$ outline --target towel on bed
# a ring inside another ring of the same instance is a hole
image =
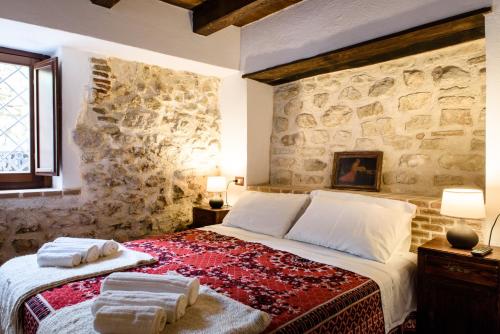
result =
[[[37,253],[37,255],[43,254],[56,253],[71,253],[78,252],[81,256],[81,262],[86,263],[92,263],[98,260],[100,255],[99,251],[99,247],[95,244],[76,244],[72,245],[68,244],[61,244],[50,242],[45,244],[41,247]]]
[[[100,309],[105,306],[156,306],[165,310],[166,314],[166,321],[169,323],[173,323],[179,319],[185,314],[187,305],[187,298],[184,294],[168,293],[156,293],[137,291],[106,291],[93,301],[91,310],[94,317]]]
[[[158,293],[159,292],[163,292],[178,293],[186,295],[188,300],[188,305],[193,305],[198,298],[200,283],[198,278],[191,278],[185,277],[174,272],[169,272],[165,275],[156,275],[132,272],[120,272],[109,275],[103,282],[101,286],[101,292],[113,290],[130,291],[142,291]]]
[[[166,322],[166,316],[165,312],[161,307],[155,306],[135,306],[126,305],[122,306],[104,306],[97,311],[94,321],[94,329],[101,334],[158,334],[165,328]]]
[[[0,266],[0,333],[10,334],[21,333],[22,329],[20,322],[19,311],[25,299],[37,293],[62,284],[87,278],[106,274],[110,272],[132,268],[145,264],[152,263],[157,261],[154,257],[148,254],[123,248],[115,255],[103,261],[99,261],[83,266],[72,268],[44,267],[42,268],[37,265],[37,255],[32,255],[17,257],[10,260]]]
[[[167,324],[162,333],[175,334],[232,334],[236,333],[255,334],[262,333],[270,323],[271,317],[266,313],[248,306],[206,287],[201,286],[199,298],[195,305],[188,308],[185,315],[178,321],[172,324]],[[93,317],[91,311],[92,299],[81,303],[66,307],[52,313],[41,321],[37,334],[88,334],[93,332]]]
[[[76,244],[81,245],[90,244],[97,245],[99,249],[100,256],[104,257],[105,256],[109,256],[115,254],[119,249],[119,245],[116,241],[112,240],[95,239],[87,238],[76,238],[64,237],[60,237],[56,239],[55,238],[54,243],[69,244],[75,245]]]
[[[39,267],[64,267],[68,268],[78,266],[81,262],[81,257],[80,253],[74,252],[75,253],[65,252],[61,252],[57,253],[45,253],[37,254],[37,262]]]

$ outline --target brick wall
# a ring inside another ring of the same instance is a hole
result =
[[[369,196],[380,197],[404,201],[417,205],[417,214],[412,223],[412,242],[411,251],[416,251],[418,246],[438,236],[445,236],[446,232],[458,222],[458,219],[447,217],[440,215],[441,200],[439,197],[421,196],[411,194],[407,194],[363,192],[352,192]],[[295,193],[300,194],[309,193],[316,188],[266,185],[258,185],[254,186],[248,186],[248,190],[265,192],[280,193]],[[483,240],[482,229],[483,220],[465,220],[465,223],[475,231],[479,236],[480,240]],[[325,188],[321,190],[332,191],[336,190]]]

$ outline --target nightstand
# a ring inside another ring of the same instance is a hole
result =
[[[213,209],[208,206],[197,206],[193,208],[193,224],[189,227],[193,228],[197,228],[216,224],[220,224],[229,211],[229,208]]]
[[[483,258],[471,256],[470,251],[452,248],[445,238],[435,238],[418,248],[418,310],[417,327],[418,333],[432,334],[461,333],[465,334],[482,333],[500,333],[500,247],[494,247],[493,252]]]

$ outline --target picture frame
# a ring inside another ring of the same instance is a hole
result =
[[[345,152],[335,152],[334,156],[332,180],[332,188],[339,189],[367,191],[372,191],[376,192],[380,191],[383,156],[383,152],[379,151],[347,151]]]

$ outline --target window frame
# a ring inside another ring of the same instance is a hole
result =
[[[30,166],[31,173],[10,173],[6,174],[0,173],[0,190],[32,189],[43,188],[48,188],[52,186],[52,177],[46,176],[36,175],[36,162],[35,141],[36,137],[35,124],[34,98],[35,94],[34,80],[34,65],[39,62],[51,58],[47,56],[39,54],[0,47],[0,62],[20,65],[29,66],[30,70],[30,76],[29,80],[30,84]]]

